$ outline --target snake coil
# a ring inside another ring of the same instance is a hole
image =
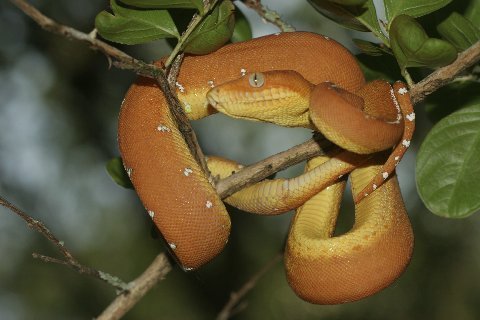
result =
[[[285,258],[287,278],[294,291],[305,300],[315,303],[337,303],[359,299],[385,288],[401,274],[409,262],[413,246],[413,235],[394,173],[395,166],[408,146],[413,130],[414,115],[405,87],[399,83],[393,85],[378,81],[367,84],[355,59],[344,47],[327,37],[305,32],[296,32],[268,36],[226,46],[213,53],[202,56],[186,56],[178,75],[177,94],[188,117],[195,120],[219,111],[233,117],[271,122],[286,126],[299,126],[318,129],[329,139],[346,150],[328,157],[310,160],[306,173],[296,178],[264,181],[240,191],[225,200],[231,204],[251,212],[263,214],[277,214],[299,207],[291,225]],[[118,134],[119,146],[125,168],[144,206],[185,271],[198,268],[220,253],[228,240],[230,229],[230,220],[223,203],[190,153],[182,136],[176,127],[164,96],[153,80],[140,77],[127,93],[120,112]],[[338,176],[351,172],[353,190],[356,195],[356,222],[352,230],[343,236],[332,238],[343,182],[338,182]],[[211,157],[208,164],[213,173],[224,177],[241,168],[237,163]],[[368,154],[391,148],[398,144],[386,162],[384,156]]]

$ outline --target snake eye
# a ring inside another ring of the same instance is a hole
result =
[[[264,75],[261,73],[251,73],[249,77],[249,83],[252,87],[256,87],[257,88],[263,86],[264,82],[265,82]]]

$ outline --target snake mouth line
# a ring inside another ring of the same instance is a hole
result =
[[[241,92],[235,91],[228,93],[222,92],[222,97],[220,100],[220,95],[216,89],[211,90],[207,95],[207,98],[211,105],[215,107],[215,105],[219,103],[231,105],[238,104],[251,104],[264,102],[277,101],[292,98],[295,94],[284,89],[272,88],[264,91],[262,93],[258,92]]]
[[[207,97],[209,104],[218,111],[224,113],[231,115],[235,114],[236,116],[249,119],[256,120],[256,119],[241,115],[233,111],[239,108],[231,108],[231,106],[249,105],[260,104],[270,104],[284,100],[286,100],[294,96],[293,94],[284,95],[279,97],[274,97],[256,98],[248,99],[248,97],[236,97],[232,99],[220,99],[216,93],[208,93]]]

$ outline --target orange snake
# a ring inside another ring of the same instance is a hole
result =
[[[317,128],[330,140],[347,150],[330,156],[312,159],[305,174],[295,178],[263,181],[234,194],[225,201],[244,210],[264,214],[277,214],[299,207],[293,220],[286,249],[285,262],[289,284],[300,297],[314,303],[330,304],[356,300],[374,293],[389,285],[403,272],[411,257],[413,246],[413,236],[394,172],[395,167],[408,146],[414,127],[414,115],[407,91],[402,83],[397,83],[392,87],[385,82],[375,81],[367,84],[355,59],[344,47],[327,37],[305,32],[295,32],[268,36],[226,46],[206,56],[185,56],[177,80],[177,94],[189,118],[195,120],[219,111],[234,117],[273,122],[281,125]],[[198,268],[219,254],[227,242],[230,230],[230,220],[222,201],[193,157],[176,126],[162,92],[152,79],[140,78],[129,90],[122,105],[119,120],[119,146],[125,168],[144,206],[185,271]],[[353,170],[351,176],[356,205],[356,221],[352,231],[337,237],[332,237],[344,182],[337,178]],[[213,174],[224,177],[241,168],[236,163],[211,157],[208,162]],[[366,155],[391,148],[398,144],[386,162],[383,154]]]

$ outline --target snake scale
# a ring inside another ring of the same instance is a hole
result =
[[[408,146],[414,129],[414,115],[407,90],[402,83],[389,84],[380,80],[367,83],[353,55],[342,46],[330,38],[307,32],[277,34],[225,46],[211,54],[200,56],[185,56],[178,75],[176,92],[190,120],[199,119],[219,111],[233,117],[315,129],[345,150],[309,161],[305,173],[295,178],[265,180],[236,193],[224,200],[240,209],[259,214],[278,214],[298,207],[292,222],[286,247],[285,262],[288,282],[298,296],[312,303],[331,304],[357,300],[377,292],[392,283],[408,265],[413,249],[413,233],[398,186],[395,167]],[[140,78],[128,89],[120,111],[118,134],[119,146],[125,168],[144,206],[184,270],[196,269],[218,255],[227,243],[231,225],[225,206],[207,177],[193,158],[174,121],[162,92],[152,79]],[[351,231],[337,237],[332,237],[345,181],[338,178],[350,173],[355,200],[355,224]],[[213,175],[225,177],[242,168],[238,163],[210,156],[208,165]],[[393,149],[388,155],[379,151]]]

